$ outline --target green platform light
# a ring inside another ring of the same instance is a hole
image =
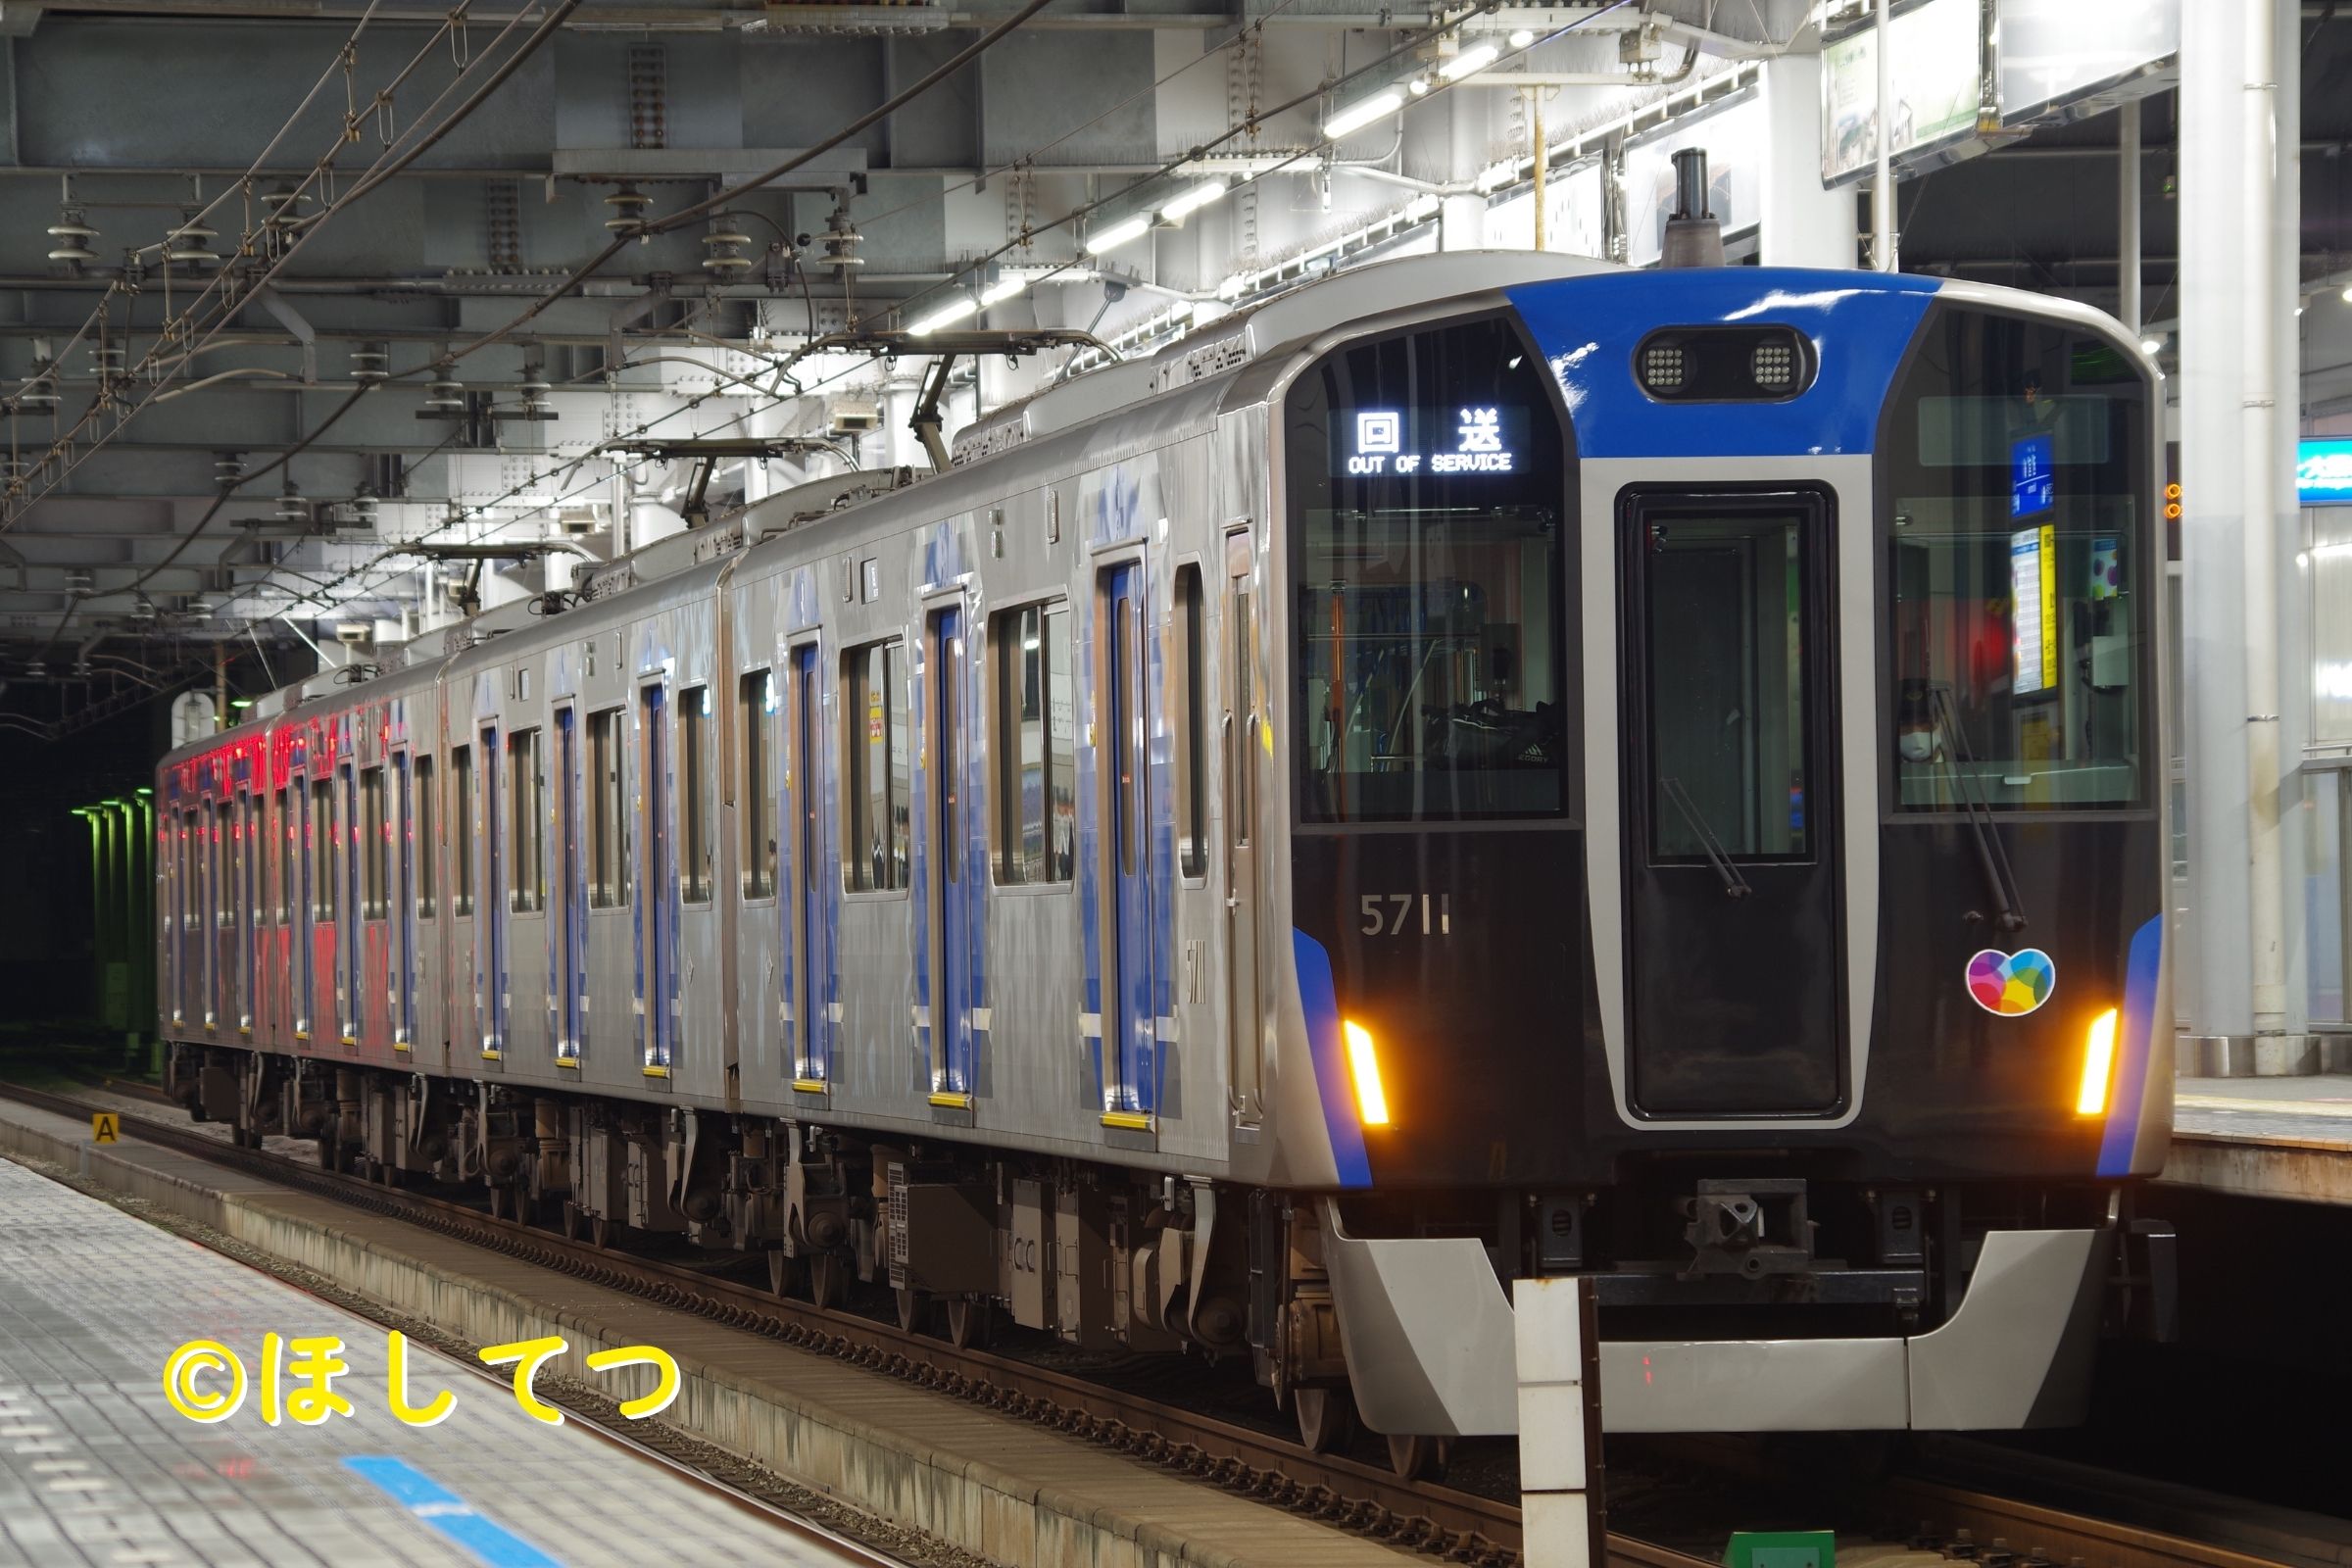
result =
[[[253,700],[245,698],[231,698],[228,703],[228,707],[233,710],[241,710],[249,709],[253,706]]]
[[[152,797],[153,793],[152,787],[137,787],[134,793],[140,797]]]

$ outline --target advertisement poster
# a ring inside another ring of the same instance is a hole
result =
[[[1892,149],[1897,158],[1974,129],[1982,96],[1980,16],[1977,0],[1931,0],[1892,19]],[[1824,50],[1824,180],[1833,184],[1866,172],[1877,160],[1877,31],[1871,26],[1831,44]]]

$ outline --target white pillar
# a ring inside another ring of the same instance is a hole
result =
[[[1877,0],[1875,51],[1877,83],[1875,124],[1876,164],[1872,187],[1874,235],[1871,265],[1878,270],[1891,272],[1898,270],[1895,182],[1892,167],[1892,85],[1890,11],[1889,0]]]
[[[2119,300],[2117,318],[2134,334],[2142,328],[2142,237],[2140,177],[2142,167],[2140,100],[2133,99],[2120,108],[2118,187],[2119,203]]]
[[[2296,0],[2249,0],[2243,7],[2184,6],[2182,19],[2180,278],[2185,704],[2191,906],[2180,964],[2195,966],[2192,1064],[2207,1071],[2296,1071],[2313,1054],[2298,975],[2301,921],[2284,882],[2287,832],[2282,826],[2280,627],[2281,576],[2292,572],[2291,450],[2297,383],[2289,302],[2298,242]]]
[[[1522,1555],[1529,1568],[1599,1568],[1605,1559],[1596,1499],[1591,1496],[1591,1469],[1600,1433],[1597,1345],[1593,1318],[1594,1286],[1589,1278],[1564,1276],[1512,1280],[1523,1532]]]
[[[1822,182],[1821,56],[1794,54],[1768,59],[1761,65],[1761,93],[1767,125],[1767,148],[1760,174],[1760,259],[1763,265],[1852,270],[1856,255],[1855,202],[1851,188],[1828,189]]]
[[[1496,95],[1475,91],[1457,90],[1446,94],[1449,137],[1447,183],[1473,182],[1484,168],[1490,113],[1488,105]],[[1440,213],[1439,245],[1446,252],[1484,248],[1487,200],[1483,195],[1472,193],[1445,197]]]

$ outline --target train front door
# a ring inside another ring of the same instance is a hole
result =
[[[1631,492],[1618,517],[1625,831],[1629,1102],[1650,1117],[1833,1114],[1845,1100],[1834,685],[1832,521],[1826,497],[1810,491]]]
[[[1103,568],[1099,578],[1097,688],[1102,729],[1095,753],[1100,773],[1104,899],[1102,1013],[1104,1126],[1148,1132],[1153,1125],[1157,1035],[1151,944],[1152,924],[1152,843],[1148,752],[1151,731],[1147,659],[1149,624],[1141,563],[1131,562]]]

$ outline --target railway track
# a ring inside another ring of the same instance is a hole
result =
[[[282,1154],[235,1147],[187,1123],[123,1111],[122,1134],[362,1208],[412,1222],[483,1248],[1033,1420],[1275,1505],[1450,1561],[1517,1568],[1522,1533],[1516,1504],[1429,1482],[1403,1482],[1388,1470],[1341,1455],[1315,1454],[1278,1437],[1135,1394],[836,1309],[828,1309],[663,1261],[636,1256],[436,1198],[322,1169]],[[1985,1568],[2274,1568],[2278,1561],[2172,1535],[1913,1478],[1886,1482],[1866,1539]],[[1607,1568],[1704,1568],[1706,1557],[1611,1532]],[[0,1081],[0,1096],[68,1117],[119,1108]],[[178,1108],[150,1086],[110,1081],[103,1092]]]

